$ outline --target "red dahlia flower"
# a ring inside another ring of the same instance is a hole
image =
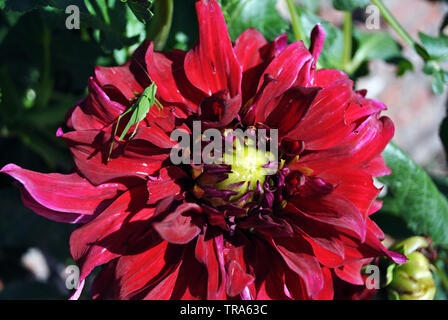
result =
[[[0,170],[19,180],[24,203],[38,214],[56,221],[80,224],[70,239],[71,252],[81,271],[81,282],[97,266],[103,266],[92,287],[93,298],[132,299],[332,299],[334,279],[358,285],[363,283],[361,268],[377,256],[386,256],[399,263],[405,260],[403,256],[389,251],[381,244],[384,234],[369,217],[381,207],[372,177],[391,173],[380,154],[393,136],[394,128],[390,118],[380,116],[384,104],[365,98],[366,91],[353,91],[353,83],[344,72],[336,70],[316,70],[316,63],[324,42],[324,31],[317,25],[313,31],[309,51],[301,41],[289,44],[285,34],[268,43],[255,29],[246,30],[232,45],[220,8],[215,0],[203,0],[196,3],[199,25],[199,41],[191,51],[154,52],[152,43],[145,43],[136,52],[130,62],[118,67],[96,67],[95,76],[89,79],[89,96],[69,112],[67,124],[74,131],[57,133],[69,144],[77,169],[69,175],[35,173],[10,164]],[[260,167],[251,167],[250,159],[236,158],[235,164],[209,165],[174,165],[170,160],[170,150],[177,142],[170,139],[170,133],[177,127],[191,133],[193,120],[201,121],[203,128],[279,129],[279,164],[275,175],[264,175]],[[158,86],[157,97],[164,106],[162,113],[153,107],[132,136],[116,143],[110,161],[106,161],[117,117],[132,105],[130,100],[150,84],[148,75]]]

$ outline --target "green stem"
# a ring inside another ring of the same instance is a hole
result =
[[[343,27],[344,41],[343,53],[342,62],[343,69],[345,69],[348,64],[349,66],[352,56],[352,32],[353,26],[352,17],[352,13],[348,11],[347,10],[344,14],[344,23]]]
[[[379,10],[383,17],[388,23],[398,34],[408,45],[414,48],[414,47],[416,43],[414,39],[412,37],[401,25],[392,14],[382,1],[383,0],[371,0],[373,4],[377,6]]]
[[[172,23],[173,9],[173,0],[159,0],[154,3],[154,15],[153,19],[149,25],[148,38],[154,41],[155,50],[162,51],[165,45],[168,38]]]
[[[301,40],[305,42],[306,45],[307,39],[305,33],[300,22],[300,18],[293,2],[293,0],[286,0],[291,18],[291,22],[293,30],[293,32],[297,41]]]
[[[435,264],[433,264],[434,267],[438,275],[445,290],[448,291],[448,277],[442,269],[440,268]]]

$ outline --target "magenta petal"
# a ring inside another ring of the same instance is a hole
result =
[[[176,145],[177,145],[177,142],[170,139],[170,136],[163,130],[155,124],[154,124],[149,127],[140,127],[137,132],[133,139],[141,139],[150,142],[156,146],[165,149],[170,149]]]
[[[105,125],[108,125],[116,120],[116,118],[127,108],[121,104],[110,99],[110,98],[93,78],[89,78],[89,95],[85,102],[85,105],[82,110],[86,113],[94,116],[101,122]]]
[[[311,168],[315,174],[334,168],[349,168],[355,166],[361,166],[366,165],[384,149],[393,136],[394,132],[394,126],[391,120],[385,116],[378,119],[374,117],[370,117],[363,122],[358,128],[344,139],[337,145],[331,148],[306,155],[298,161],[297,166],[305,166]]]
[[[308,293],[312,298],[317,296],[323,287],[323,276],[322,271],[317,260],[313,254],[309,244],[297,237],[295,238],[281,238],[273,240],[274,245],[290,269],[299,275],[305,283]]]
[[[95,75],[98,82],[101,86],[112,86],[118,89],[123,95],[127,99],[135,98],[136,92],[142,93],[144,89],[135,78],[133,73],[130,70],[131,60],[123,65],[115,67],[105,67],[97,66],[95,69]]]
[[[353,97],[353,82],[348,80],[335,83],[319,91],[298,125],[288,136],[290,138],[304,141],[307,149],[312,150],[326,149],[335,145],[348,135],[354,129],[355,125],[347,125],[344,121],[344,116],[349,102]]]
[[[201,207],[196,204],[190,203],[184,203],[176,208],[173,212],[167,214],[162,221],[153,223],[153,226],[162,238],[170,243],[177,244],[185,244],[197,237],[201,230],[200,228],[192,223],[192,217],[184,215],[190,212],[200,213],[202,211]]]
[[[160,200],[180,194],[182,191],[181,185],[177,183],[177,180],[187,177],[184,171],[177,167],[172,166],[161,169],[157,178],[153,177],[150,178],[147,183],[148,191],[148,198],[147,204],[155,204]]]
[[[124,231],[121,240],[120,235],[110,236],[120,231],[125,223],[130,223],[134,221],[147,221],[152,215],[155,209],[141,209],[145,203],[141,203],[147,193],[146,186],[142,185],[124,193],[111,204],[98,216],[95,219],[74,231],[71,235],[70,240],[70,250],[73,257],[81,270],[80,280],[83,280],[95,267],[106,263],[120,255],[118,248],[122,251],[134,249],[127,247],[133,245],[128,243],[127,239],[130,235]],[[146,244],[150,246],[151,242]]]
[[[342,71],[335,69],[321,69],[315,72],[315,85],[319,87],[326,87],[333,83],[334,82],[342,80],[346,80],[349,79],[348,75]]]
[[[172,294],[179,271],[179,264],[182,257],[182,247],[175,247],[163,241],[136,255],[127,255],[119,258],[116,267],[115,276],[117,280],[118,294],[117,298],[125,300],[134,298],[138,295],[145,299],[156,300],[168,300]]]
[[[195,3],[199,24],[199,42],[192,50],[187,53],[185,60],[185,72],[191,83],[209,96],[223,90],[228,89],[231,97],[238,95],[241,90],[242,68],[235,55],[224,18],[219,6],[216,0],[202,0]]]
[[[197,108],[197,104],[185,98],[190,96],[193,101],[199,100],[202,93],[192,85],[186,77],[183,65],[185,54],[183,51],[175,51],[169,55],[164,53],[154,52],[153,43],[151,43],[146,53],[146,57],[147,71],[151,78],[156,84],[158,88],[157,94],[163,100],[171,103],[175,103],[183,105],[185,109],[192,112],[196,112]]]
[[[221,235],[214,237],[206,238],[204,234],[200,234],[198,238],[195,250],[195,255],[198,261],[205,265],[208,274],[207,289],[207,299],[212,300],[225,299],[225,279],[226,275],[224,266],[223,247],[223,236]]]
[[[361,268],[369,263],[372,259],[362,259],[360,260],[346,264],[343,266],[339,268],[334,269],[336,275],[343,280],[352,284],[357,285],[365,285],[364,280],[361,273]]]
[[[236,40],[234,50],[239,62],[243,68],[243,72],[251,68],[255,67],[263,62],[260,50],[267,42],[263,35],[258,31],[252,28],[243,32]]]
[[[260,122],[264,122],[266,118],[271,112],[276,105],[272,101],[290,88],[296,80],[300,71],[307,61],[313,58],[312,57],[302,42],[296,42],[291,44],[276,57],[269,65],[264,72],[259,83],[258,88],[257,98],[255,102],[255,116],[254,123]]]
[[[112,157],[110,161],[107,162],[104,155],[106,144],[102,141],[97,141],[103,137],[101,132],[91,130],[89,131],[75,131],[64,134],[63,137],[70,148],[77,167],[81,173],[85,177],[94,184],[97,185],[122,177],[132,177],[145,178],[158,170],[162,167],[162,162],[169,157],[169,153],[155,155],[152,159],[148,156],[133,157],[124,155],[117,158]]]
[[[311,33],[311,40],[310,51],[316,62],[323,48],[325,39],[325,32],[323,28],[322,28],[320,24],[317,24],[313,29]]]
[[[246,272],[246,264],[244,258],[244,251],[243,247],[237,247],[229,246],[229,248],[224,249],[224,253],[226,268],[226,273],[227,277],[226,282],[226,291],[228,296],[234,297],[240,294],[244,291],[246,287],[250,285],[255,279],[252,275]]]
[[[125,188],[122,184],[114,183],[104,184],[98,187],[92,185],[88,181],[75,173],[67,175],[57,174],[47,174],[39,173],[23,169],[13,164],[9,164],[0,171],[9,175],[21,183],[23,187],[22,192],[24,203],[37,213],[50,219],[61,222],[76,223],[84,222],[92,218],[97,214]]]
[[[363,216],[357,207],[347,199],[339,195],[333,193],[320,197],[301,198],[297,197],[292,200],[295,208],[291,205],[287,206],[292,211],[312,219],[347,230],[347,232],[352,232],[362,243],[366,236],[366,224]]]

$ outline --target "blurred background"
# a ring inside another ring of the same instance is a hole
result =
[[[124,63],[139,44],[146,38],[153,39],[159,49],[168,50],[174,48],[189,49],[196,40],[196,23],[193,0],[160,1],[153,4],[154,20],[144,23],[147,12],[136,14],[127,4],[117,0],[84,1],[80,0],[0,0],[0,168],[11,162],[34,171],[69,173],[73,166],[69,153],[63,142],[55,137],[57,127],[63,126],[66,111],[85,96],[88,77],[93,75],[95,65],[109,66]],[[446,112],[446,92],[434,94],[431,76],[423,74],[423,60],[393,32],[382,19],[379,31],[387,31],[394,40],[396,55],[378,59],[367,57],[351,75],[357,82],[357,89],[369,89],[368,97],[380,100],[388,106],[387,114],[393,119],[396,127],[395,143],[408,153],[411,158],[433,175],[446,176],[448,172],[443,146],[439,137],[439,129]],[[68,241],[74,226],[56,223],[34,214],[22,204],[18,190],[7,175],[0,175],[0,299],[65,299],[70,295],[65,286],[65,267],[74,263],[70,256]],[[399,21],[415,39],[419,31],[435,36],[444,22],[448,9],[447,3],[443,1],[413,0],[388,0],[384,2]],[[271,40],[281,32],[287,32],[294,37],[288,22],[290,18],[285,1],[262,0],[270,18],[269,25],[253,24]],[[296,1],[300,8],[331,23],[336,28],[342,28],[344,13],[335,9],[330,0]],[[240,30],[250,26],[258,17],[247,16],[244,23],[239,23],[232,8],[247,0],[221,2],[233,41]],[[65,9],[72,4],[77,5],[81,12],[80,29],[67,30],[65,23],[67,16]],[[355,28],[368,32],[365,22],[366,14],[364,8],[353,11]],[[400,77],[396,75],[399,64],[390,62],[399,55],[400,61],[409,61],[415,66]],[[173,8],[165,7],[163,3],[174,3]],[[161,23],[158,17],[165,17]]]

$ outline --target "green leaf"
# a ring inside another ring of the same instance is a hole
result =
[[[247,0],[237,1],[231,0],[229,1],[222,1],[222,6],[224,15],[226,18],[227,25],[231,39],[234,40],[245,30],[252,27],[258,30],[270,41],[274,39],[279,35],[288,31],[289,25],[278,13],[276,9],[277,0]]]
[[[332,0],[333,5],[335,9],[343,11],[350,11],[354,10],[358,8],[362,8],[368,5],[370,1],[371,0]]]
[[[123,2],[127,2],[128,5],[137,18],[143,23],[146,23],[150,21],[153,16],[153,14],[151,10],[153,4],[153,0],[120,0]]]
[[[400,47],[397,43],[388,33],[382,32],[366,33],[358,30],[354,30],[354,36],[358,44],[352,60],[347,67],[347,72],[352,74],[365,62],[373,59],[388,60],[395,58],[399,59],[402,58]]]
[[[394,57],[401,56],[401,51],[399,46],[392,36],[385,32],[380,32],[368,33],[355,30],[354,33],[355,38],[358,42],[358,49],[355,55],[359,55],[363,59],[367,60],[376,59],[386,60]]]
[[[400,58],[397,64],[397,75],[400,76],[404,75],[407,71],[411,71],[415,69],[414,68],[413,63],[409,60],[404,58]]]
[[[448,37],[443,35],[437,37],[433,37],[420,32],[419,35],[421,41],[424,47],[430,56],[432,60],[446,61],[448,58]]]
[[[432,84],[432,89],[435,94],[442,94],[444,90],[443,71],[442,69],[441,71],[437,72],[436,71],[433,75],[434,78]]]
[[[447,71],[445,71],[437,61],[433,60],[428,60],[425,64],[423,69],[424,73],[432,76],[433,77],[432,88],[434,93],[437,94],[442,94],[444,91],[444,86],[448,81]]]
[[[299,2],[299,6],[303,7],[306,10],[315,14],[318,12],[319,6],[319,1],[311,0],[300,0]]]
[[[415,234],[425,234],[430,236],[435,243],[442,244],[448,244],[448,201],[439,191],[430,177],[400,149],[391,142],[386,148],[383,154],[387,164],[393,171],[392,175],[378,179],[387,186],[387,194],[384,199],[383,213],[388,214],[402,218],[405,222],[408,228],[412,230]]]

